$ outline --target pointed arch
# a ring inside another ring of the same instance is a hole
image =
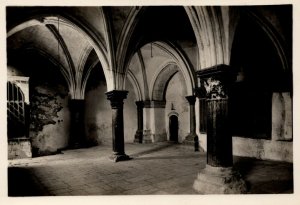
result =
[[[60,14],[61,13],[53,15],[43,14],[35,15],[30,17],[24,22],[22,22],[16,26],[11,28],[7,32],[7,38],[11,36],[17,32],[32,26],[38,25],[45,26],[48,28],[50,27],[45,25],[57,25],[59,18],[59,23],[72,28],[76,31],[80,33],[91,45],[94,49],[97,55],[102,66],[107,84],[107,90],[114,90],[114,84],[113,82],[114,76],[111,70],[106,47],[104,45],[106,44],[102,40],[95,35],[93,31],[78,20],[71,16],[66,13]],[[77,89],[76,90],[77,85],[75,85],[75,78],[70,86],[70,91],[73,90],[71,97],[75,99],[81,99],[83,98],[82,94],[83,92]]]
[[[123,89],[124,84],[123,82],[125,78],[128,65],[128,62],[124,62],[126,61],[126,57],[130,48],[128,46],[133,34],[136,27],[138,23],[140,18],[139,18],[145,10],[146,7],[137,6],[132,8],[125,23],[121,32],[119,41],[117,46],[116,53],[116,60],[117,64],[116,67],[116,71],[118,76],[116,79],[116,88],[118,88]]]
[[[224,25],[223,18],[224,13],[229,12],[229,10],[226,11],[221,9],[219,6],[184,6],[185,10],[189,18],[194,31],[198,47],[198,66],[197,70],[208,68],[216,65],[223,64],[229,65],[230,59],[230,52],[229,37],[226,37],[224,27],[230,25]]]
[[[151,93],[150,99],[154,101],[165,101],[165,93],[166,87],[168,84],[170,80],[179,70],[178,71],[178,66],[173,62],[166,62],[162,67],[154,76],[152,81],[150,85],[150,95]]]
[[[187,94],[189,95],[193,95],[196,85],[196,76],[195,71],[192,65],[187,59],[189,59],[185,56],[184,52],[179,49],[176,45],[169,42],[163,42],[157,41],[159,42],[154,42],[153,45],[158,47],[171,56],[173,62],[175,62],[179,68],[179,69],[182,73],[185,80],[185,84],[187,89]]]
[[[140,86],[137,79],[135,78],[134,74],[130,71],[127,72],[127,77],[130,82],[133,86],[135,95],[136,97],[136,101],[142,101],[143,99],[143,97]]]
[[[276,50],[281,62],[283,70],[286,71],[291,71],[291,62],[288,60],[287,53],[284,41],[283,40],[279,35],[278,33],[269,22],[255,13],[255,12],[248,10],[246,10],[246,14],[257,24],[259,25],[269,38],[272,42]]]

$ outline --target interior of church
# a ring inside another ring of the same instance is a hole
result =
[[[9,195],[62,195],[169,194],[212,194],[279,193],[293,193],[293,74],[292,63],[293,5],[268,5],[262,6],[66,6],[6,6],[7,101],[8,183]],[[72,187],[58,179],[72,173],[77,168],[78,175],[89,172],[89,184],[95,184],[98,189],[86,186],[72,192]],[[29,192],[17,188],[22,181],[36,186]],[[261,181],[265,173],[278,173],[268,182]],[[110,181],[103,185],[97,180],[104,181],[121,179],[123,187]],[[68,163],[51,177],[51,171],[64,162]],[[47,188],[48,179],[55,181],[58,188]],[[188,187],[174,192],[167,192],[168,187],[181,187]],[[167,176],[169,181],[156,185],[155,178],[162,182]],[[90,165],[90,171],[83,166],[91,159]],[[126,185],[123,180],[124,176],[130,179]],[[168,184],[167,190],[159,190]],[[140,180],[145,183],[142,190]],[[100,172],[105,166],[108,170]],[[109,185],[114,191],[110,192]],[[265,187],[264,191],[258,187]]]

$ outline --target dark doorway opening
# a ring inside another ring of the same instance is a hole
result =
[[[170,141],[174,142],[178,142],[178,117],[175,115],[171,115],[169,118],[169,129],[170,137]]]

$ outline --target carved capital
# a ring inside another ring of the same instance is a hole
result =
[[[235,70],[231,67],[226,65],[219,65],[206,69],[201,70],[197,72],[197,75],[200,80],[201,86],[198,90],[202,90],[202,95],[203,93],[204,88],[206,92],[206,98],[213,99],[218,99],[227,98],[228,94],[229,86],[234,82],[236,78],[236,74]]]
[[[123,100],[126,99],[128,92],[129,91],[121,90],[114,90],[112,91],[106,92],[105,94],[107,95],[107,99],[110,100],[112,108],[113,109],[118,109],[123,107]]]

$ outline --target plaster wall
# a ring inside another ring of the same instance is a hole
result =
[[[111,145],[112,143],[112,115],[110,101],[108,100],[106,95],[107,89],[105,82],[102,79],[98,84],[98,85],[91,89],[86,92],[85,97],[85,113],[84,117],[85,127],[85,132],[86,138],[89,144],[94,145],[102,145],[100,144]],[[135,133],[137,128],[137,112],[135,103],[136,99],[133,88],[130,82],[128,80],[126,83],[126,90],[129,91],[127,97],[124,101],[123,113],[124,115],[124,142],[133,142]]]
[[[259,159],[265,159],[282,161],[293,162],[292,122],[292,110],[291,97],[289,93],[273,93],[272,104],[272,140],[247,138],[240,136],[233,136],[233,155],[239,156],[252,157]],[[206,151],[207,149],[207,145],[206,134],[201,134],[198,132],[200,142],[200,146]],[[199,120],[199,112],[195,112],[197,113],[197,117]],[[197,127],[197,131],[199,130]]]
[[[134,137],[137,129],[137,107],[135,103],[137,100],[137,96],[135,96],[134,90],[129,80],[127,78],[126,86],[125,90],[129,91],[127,97],[124,101],[124,141],[125,143],[128,142],[130,143],[134,141]]]
[[[239,156],[253,157],[255,158],[262,159],[266,159],[282,161],[293,162],[293,149],[292,142],[282,141],[269,140],[259,139],[244,138],[238,137],[233,137],[233,154]]]
[[[61,82],[61,78],[57,77],[55,80],[47,75],[43,76],[41,72],[35,76],[30,78],[29,87],[30,104],[29,111],[30,115],[29,136],[31,142],[22,140],[17,142],[10,142],[9,147],[10,152],[9,157],[14,157],[18,158],[22,156],[24,157],[39,156],[57,153],[58,150],[67,147],[69,136],[69,126],[70,124],[68,102],[68,92],[66,86]],[[24,73],[18,68],[12,66],[8,66],[7,74],[15,76],[15,75],[24,76]],[[49,72],[45,68],[44,73]]]
[[[156,142],[165,141],[167,140],[166,135],[166,127],[164,117],[165,119],[165,108],[150,108],[150,117],[151,121],[150,122],[151,138],[152,142]]]
[[[94,88],[86,92],[85,97],[85,115],[84,117],[86,138],[90,144],[98,145],[102,144],[106,144],[111,145],[112,143],[112,115],[110,103],[107,99],[105,93],[107,89],[105,82],[101,82]]]
[[[251,157],[259,159],[263,159],[291,162],[293,162],[293,146],[292,142],[286,141],[280,141],[260,139],[255,139],[233,136],[233,155],[238,156]],[[207,145],[206,134],[198,134],[201,148],[205,151],[207,151]]]
[[[272,100],[272,139],[275,140],[292,140],[292,101],[290,93],[286,92],[282,92],[284,93],[273,93]]]
[[[53,154],[57,153],[58,150],[64,148],[68,146],[69,134],[70,119],[70,115],[68,105],[68,96],[66,95],[66,91],[64,87],[57,86],[53,87],[49,87],[49,85],[38,85],[34,88],[31,100],[31,115],[30,130],[29,135],[31,139],[33,156],[37,156]]]
[[[169,132],[169,116],[172,112],[176,112],[178,115],[178,122],[179,126],[178,133],[178,142],[182,142],[189,133],[190,132],[189,111],[189,104],[185,97],[186,97],[186,89],[184,88],[185,84],[184,85],[184,80],[181,73],[179,72],[173,76],[168,85],[166,92],[166,100],[165,117],[164,115],[165,121],[167,136],[168,141],[170,139]],[[173,109],[175,110],[172,110],[172,103],[173,105]]]

